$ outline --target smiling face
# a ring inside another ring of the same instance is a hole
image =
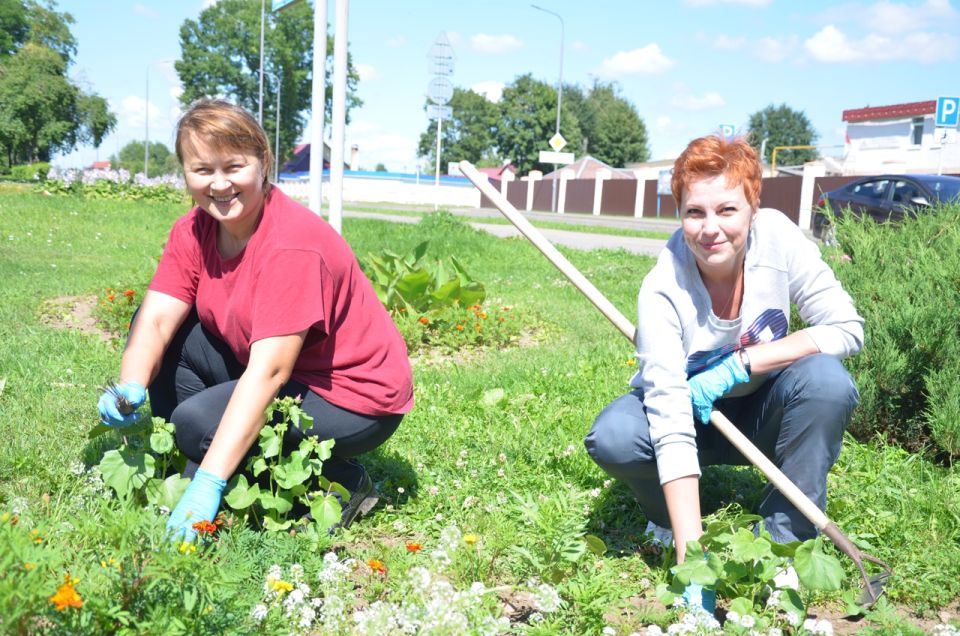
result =
[[[693,180],[682,192],[680,206],[683,233],[686,244],[695,256],[700,271],[707,276],[721,278],[734,275],[742,263],[750,228],[757,210],[747,201],[742,184],[730,188],[725,174]]]
[[[188,143],[183,144],[183,165],[186,187],[199,206],[234,235],[250,235],[258,220],[265,200],[263,168],[257,156],[248,152],[214,147],[200,139],[191,138]]]

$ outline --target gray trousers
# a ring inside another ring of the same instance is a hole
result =
[[[826,354],[816,354],[801,359],[769,379],[752,395],[718,400],[714,406],[730,419],[767,457],[823,511],[826,506],[827,474],[839,455],[844,432],[860,396],[845,368],[837,358]],[[641,390],[634,390],[611,403],[597,418],[585,441],[586,449],[595,462],[611,476],[623,482],[633,491],[647,519],[665,528],[671,527],[658,472]],[[758,511],[773,539],[780,543],[814,538],[818,530],[777,490],[767,483]],[[713,426],[696,424],[696,440],[700,465],[745,465],[749,463]]]

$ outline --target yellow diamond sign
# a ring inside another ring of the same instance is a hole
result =
[[[566,140],[559,134],[561,133],[557,133],[552,137],[551,137],[548,143],[553,150],[557,152],[561,151],[567,144]]]

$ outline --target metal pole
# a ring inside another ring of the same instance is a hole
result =
[[[435,199],[434,210],[438,211],[439,199],[440,155],[441,151],[441,128],[442,116],[438,116],[437,121],[437,149],[436,158],[435,181]]]
[[[146,68],[146,82],[145,105],[145,128],[144,151],[144,174],[145,178],[148,178],[148,159],[149,137],[149,73],[150,65],[148,64]]]
[[[281,103],[282,73],[282,68],[277,77],[277,94],[276,117],[276,138],[274,151],[275,157],[275,179],[279,184],[280,149]]]
[[[314,9],[314,31],[312,77],[312,94],[311,107],[312,125],[310,145],[310,169],[309,208],[319,215],[322,210],[322,181],[324,146],[323,138],[325,118],[325,73],[327,54],[327,0],[315,0]]]
[[[944,128],[943,134],[940,140],[939,153],[938,168],[937,172],[938,176],[942,175],[943,157],[944,149],[945,142],[946,144],[947,132]],[[935,127],[935,131],[937,130]]]
[[[541,7],[535,4],[531,4],[531,7],[554,16],[560,21],[561,27],[559,76],[558,83],[558,98],[556,118],[555,133],[559,135],[560,129],[562,98],[563,57],[564,49],[564,37],[565,27],[564,22],[561,16],[555,12]],[[556,211],[557,199],[557,192],[556,185],[557,179],[552,179],[552,204],[551,211]],[[557,164],[553,164],[555,173],[557,168]]]
[[[342,233],[342,219],[345,128],[345,105],[347,74],[347,52],[349,0],[336,0],[336,18],[334,50],[333,99],[330,181],[331,189],[328,221],[338,233]]]
[[[258,121],[262,127],[263,117],[263,100],[264,78],[264,42],[265,20],[265,0],[261,0],[260,33],[260,47],[259,51],[260,55],[259,80]]]

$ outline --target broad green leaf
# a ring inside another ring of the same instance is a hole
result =
[[[174,436],[165,430],[155,430],[150,437],[150,448],[155,452],[159,454],[166,454],[172,451],[174,447]]]
[[[769,541],[755,537],[753,533],[746,529],[742,528],[735,533],[733,540],[730,544],[731,552],[734,559],[744,562],[750,563],[773,557]]]
[[[416,271],[403,275],[396,283],[395,288],[400,295],[409,302],[420,308],[421,304],[416,301],[425,295],[430,282],[430,276],[424,271]]]
[[[280,521],[268,516],[263,519],[264,528],[269,531],[276,532],[287,530],[294,524],[294,520],[290,519]]]
[[[105,454],[100,464],[100,468],[105,483],[113,489],[119,497],[124,498],[134,491],[143,487],[149,478],[154,477],[155,467],[155,460],[152,456],[141,451],[137,452],[126,450],[111,450]]]
[[[414,262],[418,261],[423,258],[426,253],[429,243],[429,241],[423,241],[414,248],[413,252]]]
[[[787,613],[799,616],[806,616],[806,610],[802,600],[798,592],[789,588],[780,590],[779,600],[778,604]]]
[[[311,515],[320,528],[326,529],[340,521],[342,511],[340,503],[334,495],[326,495],[326,496],[314,498],[310,503],[310,509]]]
[[[312,471],[307,462],[307,460],[299,450],[291,452],[289,456],[284,458],[282,464],[275,470],[273,474],[277,484],[282,488],[288,490],[294,487],[302,484],[312,476]]]
[[[108,432],[116,430],[106,425],[101,422],[95,425],[87,434],[88,439],[93,439]]]
[[[864,614],[865,610],[862,606],[858,605],[859,593],[855,590],[847,590],[843,592],[842,597],[845,606],[844,610],[847,617],[854,617]]]
[[[823,552],[821,542],[823,538],[819,538],[806,541],[796,549],[794,565],[800,581],[803,586],[810,589],[830,591],[841,589],[844,576],[842,567],[836,558]]]
[[[583,537],[588,549],[592,554],[598,556],[603,556],[607,550],[605,543],[599,538],[593,535],[588,534]]]
[[[742,597],[737,597],[730,602],[728,612],[731,611],[738,613],[742,616],[750,614],[753,612],[753,604],[750,599]]]
[[[434,305],[442,307],[447,306],[451,304],[452,299],[460,297],[460,281],[455,279],[445,283],[440,286],[430,294]]]
[[[259,435],[259,442],[262,457],[269,459],[279,455],[281,450],[281,438],[277,436],[274,426],[267,425],[262,428]]]
[[[258,483],[248,484],[246,477],[242,474],[238,474],[232,479],[224,497],[224,501],[234,510],[242,510],[250,507],[260,498],[260,488]]]
[[[565,541],[560,548],[560,555],[567,563],[577,563],[587,550],[587,544],[580,538]]]
[[[319,443],[316,450],[316,455],[320,460],[325,461],[331,457],[333,448],[335,444],[335,439],[328,439],[320,442]]]
[[[280,514],[285,514],[291,510],[293,505],[292,499],[287,493],[280,491],[277,495],[267,492],[261,492],[259,497],[260,505],[267,510],[273,510]]]
[[[178,474],[168,476],[166,479],[152,478],[146,483],[145,494],[148,502],[156,506],[163,506],[170,510],[174,509],[188,486],[191,480]]]
[[[342,485],[338,482],[332,482],[322,476],[318,477],[319,484],[322,489],[332,491],[340,495],[344,502],[349,503],[352,497],[351,493]]]
[[[256,478],[258,476],[268,469],[268,466],[264,458],[259,456],[254,459],[251,469],[253,474]]]

